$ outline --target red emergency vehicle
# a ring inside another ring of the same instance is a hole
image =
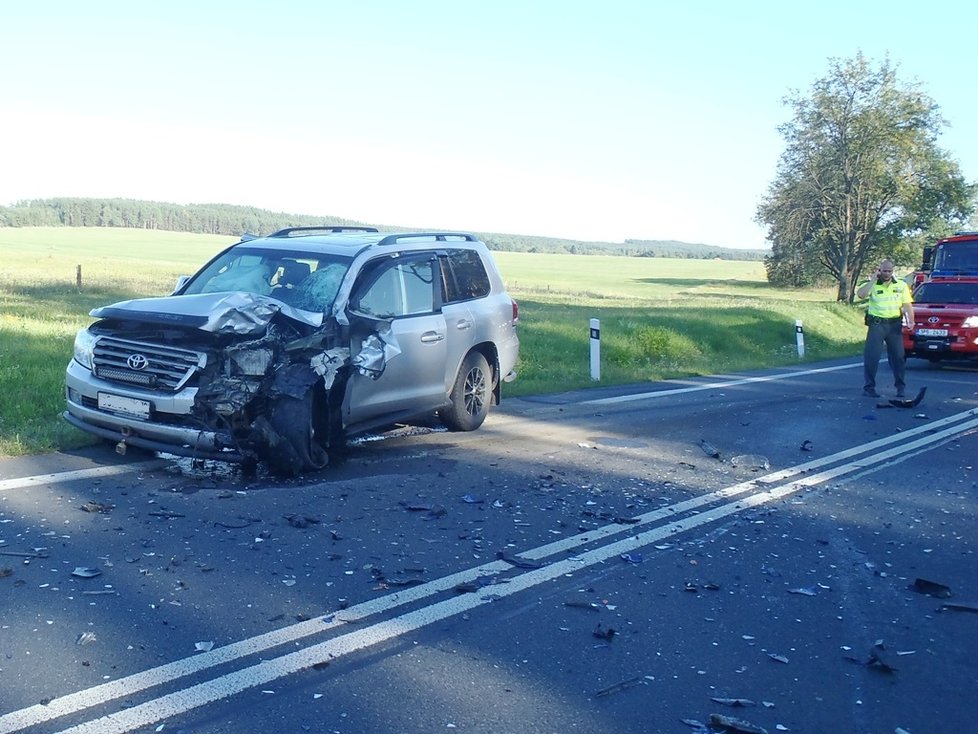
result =
[[[913,292],[915,323],[903,330],[906,357],[924,358],[933,362],[955,359],[978,359],[978,232],[958,232],[953,236],[940,240],[932,247],[924,248],[924,260],[920,271],[916,274]]]

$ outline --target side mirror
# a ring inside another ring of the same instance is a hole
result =
[[[174,295],[178,293],[186,284],[190,279],[191,276],[187,275],[181,275],[177,280],[176,285],[170,295]]]

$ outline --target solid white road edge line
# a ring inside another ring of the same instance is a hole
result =
[[[686,387],[605,398],[582,401],[582,404],[613,404],[706,390],[730,387],[745,384],[780,380],[807,375],[830,372],[862,366],[862,362],[788,373],[780,373],[773,375],[729,380],[702,384]]]

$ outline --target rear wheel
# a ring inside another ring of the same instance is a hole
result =
[[[481,426],[488,413],[492,397],[492,373],[485,357],[480,352],[469,352],[463,361],[450,395],[450,405],[440,411],[439,415],[443,424],[451,430],[458,431],[472,431]]]
[[[329,458],[324,443],[328,438],[328,430],[323,418],[326,414],[322,392],[313,386],[301,399],[283,395],[278,397],[269,413],[269,423],[277,440],[273,440],[266,450],[264,458],[272,473],[278,476],[294,477],[303,472],[321,469],[328,465]]]

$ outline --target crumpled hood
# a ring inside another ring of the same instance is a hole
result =
[[[322,326],[323,314],[296,309],[274,298],[246,292],[220,292],[201,294],[135,299],[120,302],[91,310],[90,315],[95,318],[108,318],[174,326],[191,327],[214,333],[253,334],[262,332],[276,313],[280,313],[296,321],[315,327]]]

